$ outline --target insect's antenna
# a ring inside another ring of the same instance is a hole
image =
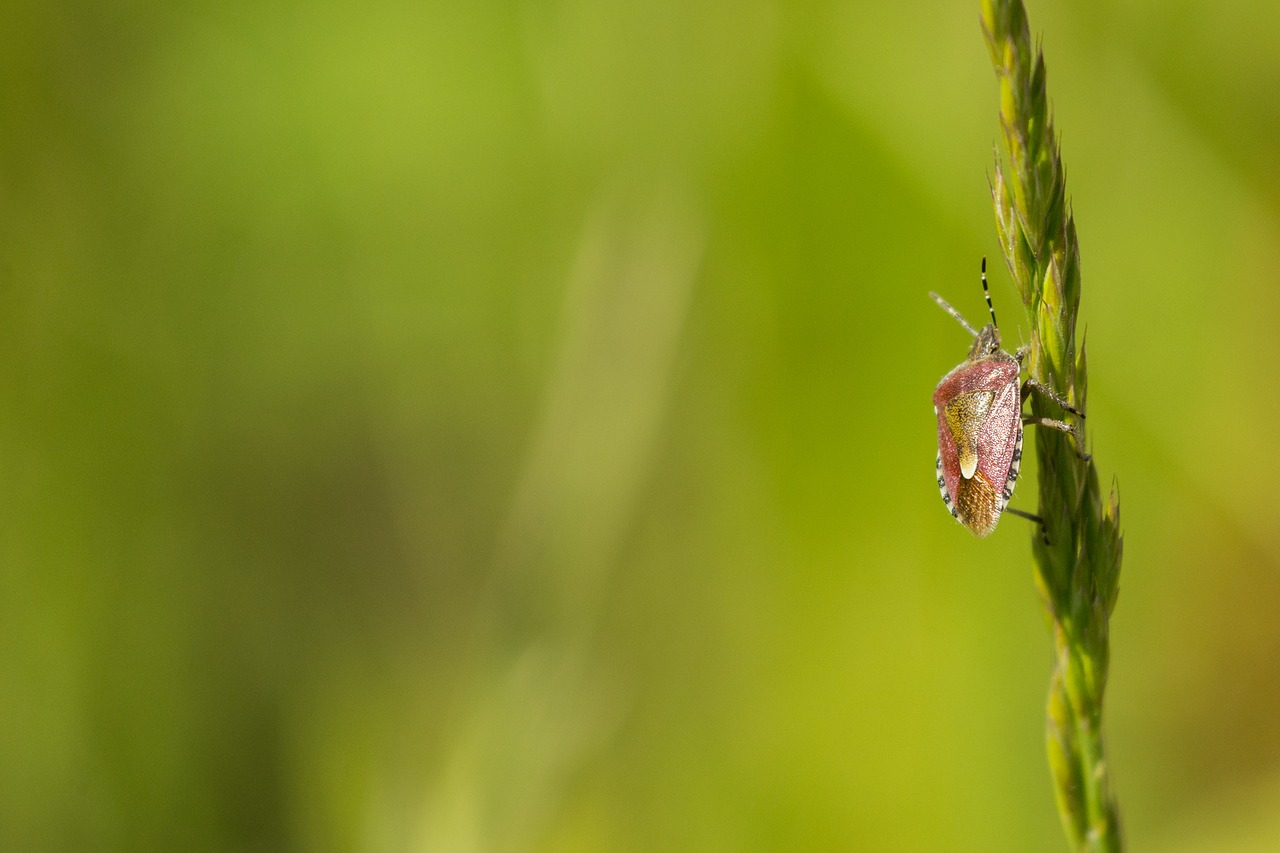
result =
[[[989,291],[986,275],[986,259],[984,255],[981,264],[981,279],[985,298],[988,306],[992,321],[992,325],[998,328],[991,298]]]
[[[929,296],[936,301],[940,307],[955,319],[972,335],[976,338],[978,333],[956,310],[936,293],[930,291]]]

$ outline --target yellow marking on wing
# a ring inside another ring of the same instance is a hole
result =
[[[962,475],[965,480],[971,479],[977,468],[977,439],[978,429],[990,408],[995,396],[993,391],[974,391],[959,396],[945,405],[944,416],[957,447],[958,459]]]

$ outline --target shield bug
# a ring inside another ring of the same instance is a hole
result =
[[[977,331],[937,293],[930,296],[975,338],[966,360],[945,375],[934,391],[933,400],[938,429],[937,481],[943,500],[951,514],[979,538],[993,532],[1013,493],[1020,469],[1024,424],[1041,425],[1078,435],[1074,427],[1062,421],[1022,415],[1022,404],[1033,390],[1042,394],[1078,416],[1085,417],[1066,402],[1030,378],[1019,387],[1023,348],[1013,355],[1001,349],[1001,341],[985,274],[986,258],[982,258],[982,284],[992,323]],[[1009,508],[1012,513],[1040,522],[1040,517]]]

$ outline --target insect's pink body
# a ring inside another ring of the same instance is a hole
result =
[[[938,443],[937,480],[945,502],[953,515],[980,538],[993,532],[1012,494],[1019,472],[1023,429],[1021,411],[1018,362],[1008,353],[998,350],[989,354],[971,358],[955,368],[942,379],[934,392],[933,401],[938,420]]]
[[[1024,422],[1074,434],[1078,445],[1082,440],[1080,432],[1068,422],[1039,416],[1022,417],[1021,404],[1029,392],[1037,392],[1084,420],[1084,415],[1055,393],[1029,378],[1023,385],[1019,383],[1022,349],[1016,357],[1000,349],[1000,337],[986,279],[986,258],[982,261],[982,285],[992,322],[978,331],[936,293],[930,296],[975,338],[966,360],[943,377],[934,392],[933,401],[938,421],[938,452],[935,477],[947,510],[974,534],[982,538],[993,532],[1011,497],[1020,469]],[[1012,508],[1008,511],[1040,523],[1044,533],[1042,518]]]

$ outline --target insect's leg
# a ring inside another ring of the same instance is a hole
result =
[[[1080,431],[1074,425],[1058,420],[1037,416],[1023,416],[1022,421],[1024,425],[1037,425],[1050,428],[1070,434],[1076,438],[1076,455],[1085,462],[1091,461],[1091,454],[1082,451],[1078,448],[1083,444]]]
[[[1083,444],[1080,431],[1074,425],[1055,419],[1037,416],[1023,416],[1022,421],[1024,425],[1036,425],[1053,429],[1070,434],[1076,438],[1076,455],[1085,462],[1091,461],[1091,455],[1078,448]]]
[[[1073,435],[1076,440],[1076,454],[1081,459],[1088,462],[1092,456],[1078,449],[1084,445],[1082,431],[1072,424],[1060,420],[1037,416],[1023,416],[1023,425],[1038,425],[1055,429]],[[1070,413],[1074,414],[1084,420],[1086,415],[1072,406],[1064,399],[1045,386],[1033,379],[1029,378],[1023,382],[1020,397],[1023,405],[1033,391],[1053,401]]]
[[[1048,537],[1047,530],[1042,517],[1016,509],[1012,507],[1006,507],[1005,511],[1039,525],[1042,537],[1045,545],[1049,545],[1050,541]]]
[[[1024,425],[1037,425],[1054,429],[1074,435],[1078,434],[1074,425],[1055,419],[1037,416],[1030,415],[1022,417],[1022,421]]]
[[[1032,391],[1054,402],[1067,411],[1085,420],[1085,413],[1074,408],[1071,404],[1047,387],[1032,378],[1027,378],[1022,385],[1021,398],[1024,404]]]

